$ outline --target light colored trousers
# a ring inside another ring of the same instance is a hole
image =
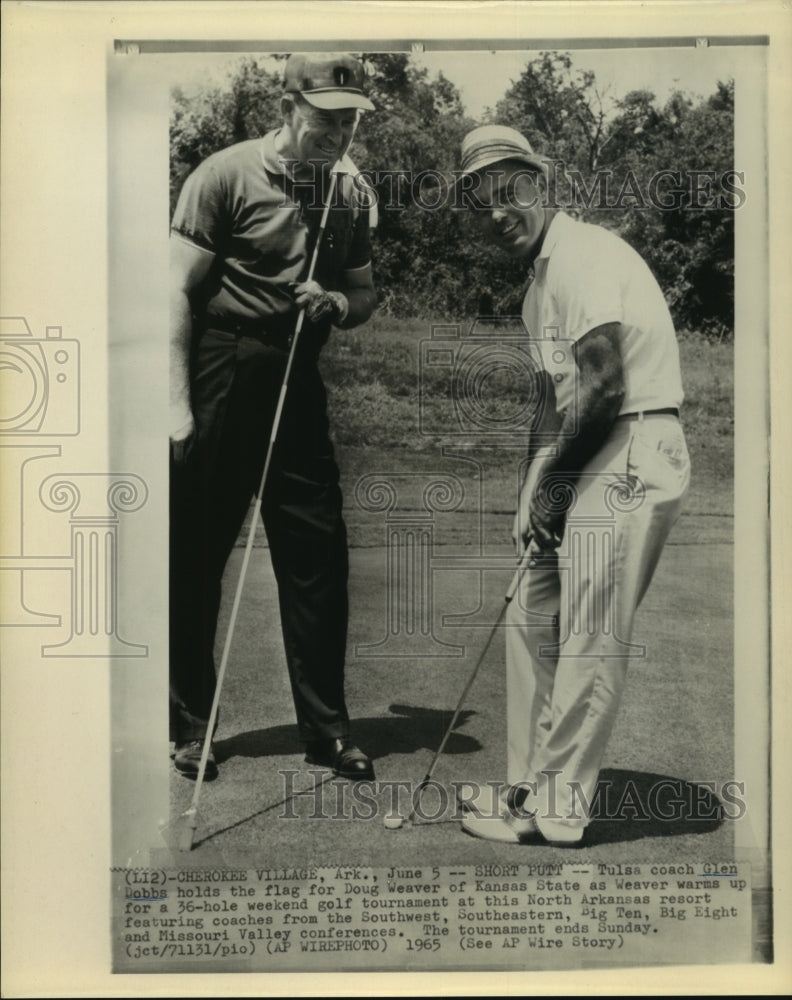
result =
[[[536,811],[536,823],[548,840],[572,842],[581,839],[596,786],[600,765],[619,705],[630,659],[644,655],[644,648],[632,642],[634,616],[650,582],[671,527],[676,520],[689,485],[690,465],[683,430],[674,415],[647,415],[639,419],[618,419],[606,444],[583,471],[577,483],[561,547],[555,553],[539,555],[524,575],[506,616],[506,636],[508,757],[507,778],[510,785],[526,785],[530,792],[524,808]]]

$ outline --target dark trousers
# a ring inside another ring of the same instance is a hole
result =
[[[202,337],[193,362],[191,391],[197,430],[195,443],[184,465],[171,465],[170,562],[170,736],[178,743],[204,737],[215,689],[214,650],[223,571],[260,481],[286,361],[286,352],[253,339],[208,329]],[[282,633],[301,740],[348,736],[349,722],[344,697],[344,671],[348,617],[348,555],[338,471],[329,437],[325,390],[314,360],[295,360],[261,509],[278,587]]]

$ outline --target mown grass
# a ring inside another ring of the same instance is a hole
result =
[[[431,341],[433,325],[428,321],[378,317],[358,330],[334,333],[322,354],[322,368],[328,389],[333,433],[343,470],[352,477],[367,469],[421,466],[439,454],[443,445],[472,438],[462,436],[452,397],[450,366],[419,374],[422,341]],[[714,343],[691,331],[678,335],[685,394],[682,415],[694,470],[688,508],[706,512],[731,513],[733,489],[734,380],[732,343]],[[507,371],[498,383],[487,382],[487,418],[523,413],[530,400],[523,382]],[[511,480],[515,458],[514,450],[505,456],[495,448],[489,452],[492,466],[507,464],[504,474]]]

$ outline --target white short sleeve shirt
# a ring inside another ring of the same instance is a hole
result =
[[[552,220],[535,265],[535,276],[523,303],[523,320],[530,336],[537,339],[545,367],[554,379],[557,410],[564,410],[573,401],[576,370],[570,345],[596,327],[613,321],[621,324],[625,394],[620,413],[680,406],[683,398],[678,346],[671,316],[657,281],[640,255],[618,236],[600,226],[580,222],[560,211]]]

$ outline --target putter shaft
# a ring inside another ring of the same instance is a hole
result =
[[[496,632],[502,623],[508,608],[519,586],[523,574],[530,564],[529,560],[530,538],[529,538],[510,587],[506,594],[498,617],[491,630],[475,666],[464,687],[449,725],[424,777],[416,789],[412,797],[412,808],[405,822],[410,822],[413,818],[420,802],[421,793],[431,779],[436,765],[455,726],[471,687],[485,658]]]

